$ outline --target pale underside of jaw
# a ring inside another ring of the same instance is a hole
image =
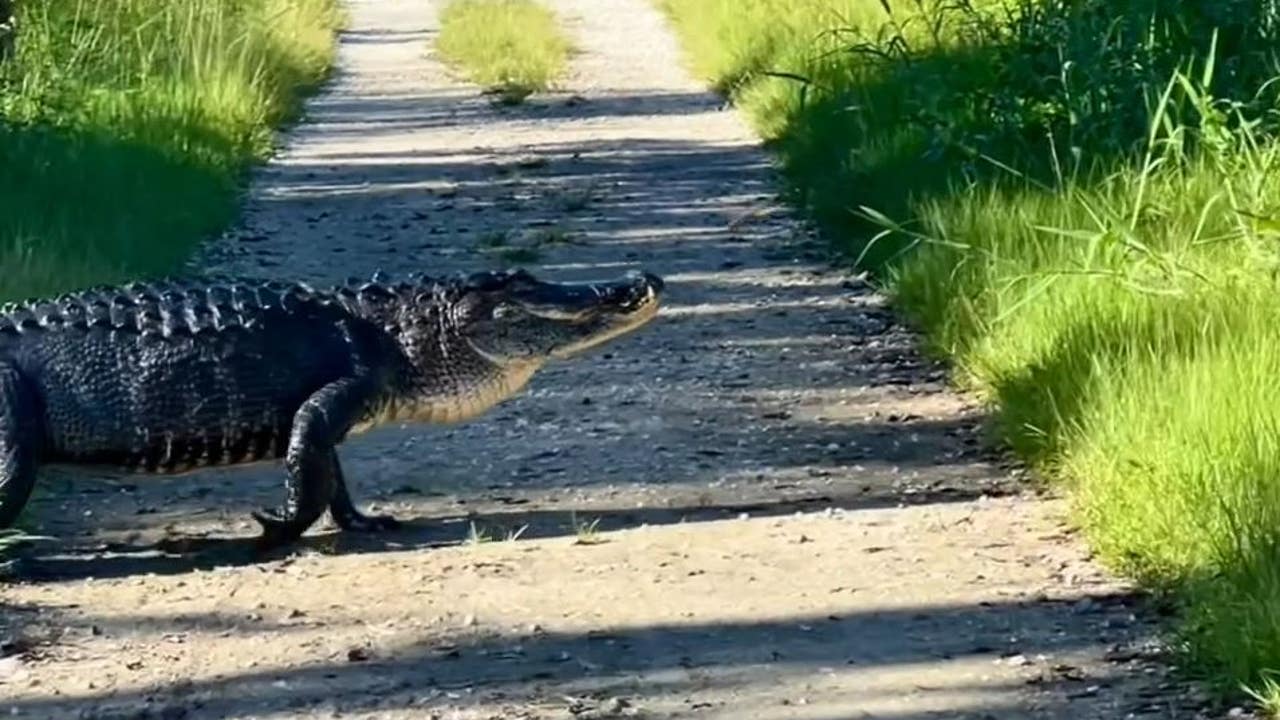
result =
[[[648,323],[658,313],[659,303],[655,301],[650,301],[641,308],[616,320],[614,324],[599,332],[579,341],[553,351],[550,356],[557,359],[565,359],[610,341],[635,330]]]
[[[479,416],[495,405],[511,397],[520,391],[544,363],[544,359],[506,359],[494,356],[467,340],[472,350],[491,363],[493,371],[464,390],[441,398],[419,398],[412,402],[384,408],[373,417],[353,428],[351,432],[357,434],[378,426],[394,422],[457,423]],[[657,314],[659,302],[647,302],[645,306],[619,319],[610,327],[575,344],[551,353],[554,358],[566,358],[602,344],[645,325]]]

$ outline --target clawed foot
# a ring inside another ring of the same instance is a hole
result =
[[[262,533],[256,541],[256,547],[259,552],[267,552],[292,543],[299,539],[306,528],[286,519],[279,510],[271,509],[254,510],[251,515],[262,527]],[[335,523],[344,531],[369,533],[394,530],[402,526],[399,520],[389,515],[366,515],[352,509],[334,514]]]
[[[369,533],[395,530],[402,527],[402,523],[391,515],[367,515],[353,510],[349,512],[334,516],[335,523],[344,531]]]
[[[252,516],[262,527],[262,533],[256,541],[256,547],[261,552],[269,551],[286,545],[296,540],[301,536],[302,532],[297,530],[293,524],[284,519],[278,510],[264,509],[250,512]]]

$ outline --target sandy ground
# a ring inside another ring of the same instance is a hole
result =
[[[14,583],[0,586],[0,712],[23,718],[732,718],[1199,718],[1192,692],[1167,679],[1147,617],[1122,584],[1100,572],[1061,521],[1061,502],[1022,493],[1023,480],[981,447],[982,413],[953,393],[868,286],[825,266],[819,240],[779,204],[770,163],[740,118],[685,74],[673,36],[645,0],[551,0],[581,49],[563,90],[503,108],[452,76],[429,53],[438,2],[357,0],[341,44],[338,74],[274,162],[259,173],[243,224],[199,261],[220,270],[323,281],[385,270],[443,272],[525,261],[533,270],[557,277],[600,276],[642,266],[667,278],[670,304],[650,327],[595,354],[542,372],[524,395],[466,426],[390,429],[354,439],[340,450],[358,504],[407,519],[405,530],[374,537],[338,534],[327,521],[289,556],[254,563],[244,549],[257,530],[247,512],[281,498],[281,471],[268,467],[158,480],[50,477],[30,512],[58,542],[33,547]]]

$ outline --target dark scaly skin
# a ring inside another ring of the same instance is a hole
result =
[[[549,359],[569,356],[641,326],[655,314],[663,281],[651,275],[634,273],[609,283],[556,284],[521,271],[389,282],[379,273],[370,281],[320,290],[301,283],[215,277],[141,282],[0,306],[0,528],[13,524],[30,496],[40,465],[108,466],[136,472],[165,474],[283,459],[287,477],[282,507],[252,514],[264,528],[258,544],[266,550],[295,541],[327,510],[343,530],[368,531],[396,527],[394,518],[360,514],[349,495],[335,448],[351,434],[391,422],[456,422],[473,417],[513,395]]]

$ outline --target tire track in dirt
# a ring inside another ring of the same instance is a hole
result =
[[[497,107],[428,57],[438,1],[357,0],[340,48],[338,73],[277,159],[258,174],[242,226],[200,260],[215,270],[326,281],[386,270],[439,272],[490,267],[523,256],[534,270],[558,277],[599,276],[642,265],[668,279],[669,306],[651,327],[597,355],[544,371],[523,396],[467,426],[387,430],[353,440],[339,450],[358,503],[411,520],[403,533],[346,538],[323,526],[294,557],[254,565],[237,552],[255,532],[247,511],[279,501],[281,475],[272,468],[208,473],[169,480],[51,479],[32,512],[61,541],[27,562],[28,581],[0,589],[8,631],[29,651],[0,660],[0,709],[18,717],[307,718],[686,718],[1196,718],[1186,693],[1167,683],[1127,589],[1099,571],[1057,520],[1061,503],[1020,493],[1018,479],[981,448],[981,412],[953,394],[869,287],[824,265],[822,243],[779,203],[768,159],[740,119],[681,70],[675,40],[645,0],[550,0],[582,48],[563,90],[515,107]],[[467,535],[518,536],[515,542],[466,543]]]

